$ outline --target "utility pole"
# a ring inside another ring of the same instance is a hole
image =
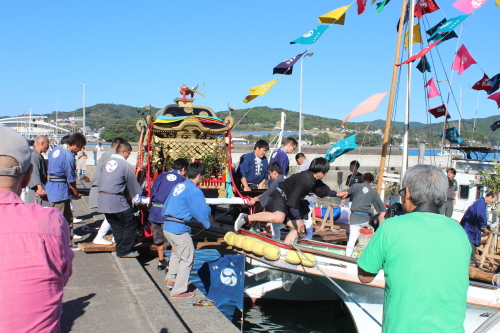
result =
[[[83,92],[83,126],[82,131],[83,135],[85,135],[86,117],[85,111],[86,103],[86,88],[87,84],[85,83],[80,83],[82,84]]]

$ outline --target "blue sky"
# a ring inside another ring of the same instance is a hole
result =
[[[171,1],[20,1],[4,1],[0,15],[0,42],[3,50],[0,62],[0,116],[14,116],[24,112],[47,113],[55,110],[68,111],[82,107],[81,83],[87,83],[87,106],[103,103],[125,104],[140,107],[150,104],[156,107],[163,107],[179,96],[178,89],[182,83],[192,86],[205,83],[203,91],[207,98],[198,97],[197,104],[209,106],[215,111],[226,111],[228,103],[236,109],[258,106],[280,107],[298,112],[300,65],[295,66],[293,75],[283,77],[266,96],[259,97],[247,104],[242,102],[250,87],[275,79],[271,71],[277,64],[306,50],[308,46],[288,44],[318,25],[317,17],[351,2],[318,0],[307,2],[291,1],[211,1],[193,0],[189,2]],[[401,10],[401,1],[392,0],[380,14],[375,11],[375,6],[368,5],[365,13],[358,16],[355,2],[347,13],[345,26],[333,25],[310,49],[315,55],[304,60],[303,95],[303,113],[341,119],[363,100],[375,93],[389,91],[397,35],[395,27]],[[500,39],[494,24],[499,18],[500,10],[491,0],[466,20],[460,37],[475,59],[490,77],[500,72]],[[454,70],[453,80],[463,87],[463,118],[473,118],[479,93],[469,88],[484,75],[479,66],[473,65],[459,77]],[[411,121],[427,122],[422,74],[414,69]],[[464,14],[451,6],[452,1],[440,0],[442,10],[426,15],[432,26],[444,17],[451,18]],[[457,39],[452,39],[438,47],[448,78],[457,45]],[[485,91],[480,93],[478,118],[499,114],[495,102],[486,99]],[[354,121],[385,119],[388,100],[387,96],[375,113],[355,118]],[[396,119],[403,120],[404,85],[401,86]],[[457,120],[457,108],[451,99],[450,114]],[[436,79],[446,79],[439,63]],[[441,99],[430,99],[430,107],[441,105]],[[447,86],[440,84],[446,101]],[[421,47],[415,44],[415,54]],[[457,102],[459,93],[455,85]]]

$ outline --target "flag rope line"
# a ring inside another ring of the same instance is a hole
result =
[[[382,328],[382,324],[372,315],[360,304],[351,296],[339,285],[330,277],[318,266],[316,262],[314,262],[307,257],[303,253],[300,249],[296,247],[296,243],[295,243],[297,239],[294,239],[294,242],[289,245],[294,248],[297,251],[308,261],[317,269],[333,284],[350,300],[355,304],[366,314],[378,325]]]

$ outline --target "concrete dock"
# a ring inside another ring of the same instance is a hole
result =
[[[206,297],[192,283],[189,290],[195,292],[196,296],[190,299],[170,299],[170,292],[165,287],[165,271],[156,270],[157,258],[150,254],[143,254],[138,258],[117,258],[115,253],[86,253],[76,250],[73,262],[73,273],[64,290],[63,311],[61,322],[61,332],[91,333],[96,332],[152,332],[157,333],[176,332],[239,332],[238,328],[213,306],[206,307],[192,306],[191,304]],[[87,207],[88,196],[83,196],[81,200],[73,200],[75,216],[85,220],[81,223],[73,225],[75,234],[84,235],[83,239],[75,242],[90,242],[96,234],[83,232],[82,225],[92,225],[96,220],[99,225],[103,217]]]

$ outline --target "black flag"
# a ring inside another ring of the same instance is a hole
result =
[[[490,127],[492,131],[496,131],[499,127],[500,129],[500,120],[499,120],[495,122],[490,126]]]

